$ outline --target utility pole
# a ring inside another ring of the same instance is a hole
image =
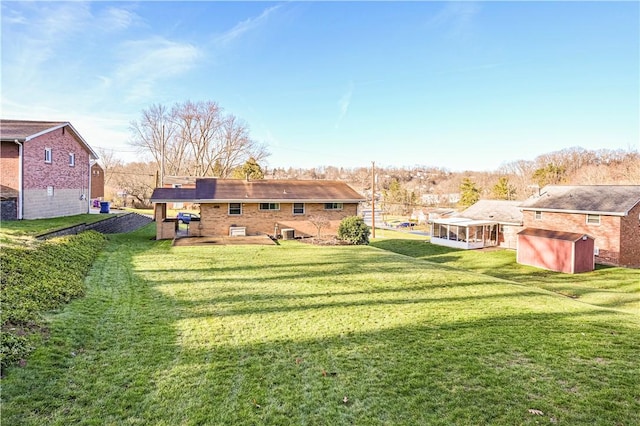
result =
[[[372,209],[372,238],[375,238],[375,163],[376,162],[372,161],[372,199],[371,203]]]
[[[164,171],[165,163],[165,147],[166,143],[165,138],[165,127],[163,123],[162,128],[161,141],[162,145],[161,158],[160,182],[159,188],[164,186],[164,179],[165,169]]]

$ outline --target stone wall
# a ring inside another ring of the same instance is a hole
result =
[[[14,197],[13,198],[0,201],[0,212],[1,220],[17,220],[17,201]]]

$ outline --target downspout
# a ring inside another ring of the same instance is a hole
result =
[[[23,145],[18,139],[14,139],[14,143],[18,145],[19,147],[18,172],[19,170],[18,179],[19,179],[18,186],[18,196],[17,215],[17,219],[20,220],[23,218]]]
[[[92,169],[91,160],[89,157],[88,164],[88,187],[87,194],[85,195],[87,202],[87,208],[86,212],[88,215],[91,211],[91,192],[92,174],[91,167]]]

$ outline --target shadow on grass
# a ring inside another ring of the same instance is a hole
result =
[[[619,314],[560,304],[557,308],[550,296],[527,291],[506,291],[501,298],[523,297],[521,311],[506,311],[495,294],[436,297],[451,286],[417,282],[403,290],[401,285],[350,291],[333,289],[326,281],[317,285],[326,287],[326,294],[286,294],[289,283],[268,282],[282,292],[267,292],[247,274],[237,279],[245,284],[207,289],[213,294],[193,303],[165,293],[168,284],[148,276],[167,273],[160,262],[155,269],[144,265],[149,259],[170,260],[169,244],[149,241],[143,234],[110,237],[111,243],[89,278],[87,297],[76,301],[53,320],[51,342],[23,369],[15,369],[3,383],[3,420],[8,424],[239,424],[431,424],[533,424],[544,418],[530,414],[529,409],[542,410],[545,421],[569,424],[639,424],[637,381],[638,324]],[[291,323],[293,312],[306,319],[308,310],[327,311],[305,329]],[[229,309],[233,316],[205,315],[199,309],[206,307]],[[393,265],[418,274],[420,264],[394,259]],[[285,304],[317,297],[331,297],[305,307],[290,307]],[[551,303],[527,308],[531,296],[547,297]],[[460,281],[460,289],[480,287],[483,281]],[[404,314],[410,321],[400,326],[389,326],[390,321]],[[270,320],[257,322],[253,318],[265,313],[273,314]],[[389,308],[389,317],[379,317],[377,307]],[[444,284],[453,273],[440,269]],[[365,297],[354,303],[340,299],[352,296]],[[428,305],[437,300],[444,302],[437,311]],[[239,292],[235,295],[218,296],[218,290]],[[366,256],[354,256],[355,270]],[[172,274],[190,271],[168,267]],[[484,315],[470,320],[469,311]],[[288,258],[280,265],[296,266]],[[204,275],[215,274],[217,268],[210,268]],[[411,311],[419,303],[425,309]],[[376,299],[397,294],[395,299]],[[266,307],[261,303],[266,300],[274,305]],[[338,269],[349,269],[346,261]]]
[[[563,296],[580,299],[595,306],[610,308],[636,314],[640,313],[640,274],[637,270],[603,265],[596,265],[595,271],[578,274],[567,274],[516,264],[515,252],[508,250],[489,251],[475,250],[459,250],[422,242],[403,240],[386,240],[373,243],[375,247],[418,259],[441,264],[455,269],[474,272],[502,279],[523,285],[532,286],[555,292]]]

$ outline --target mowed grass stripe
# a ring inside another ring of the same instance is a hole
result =
[[[52,343],[38,351],[25,369],[14,369],[3,384],[3,420],[13,424],[395,424],[530,424],[556,422],[560,424],[640,424],[637,355],[640,350],[640,324],[636,316],[596,308],[540,290],[446,268],[369,247],[317,247],[288,241],[278,246],[171,247],[168,243],[149,241],[148,231],[114,238],[88,278],[88,294],[52,320]],[[530,408],[542,411],[543,416],[530,413]]]

